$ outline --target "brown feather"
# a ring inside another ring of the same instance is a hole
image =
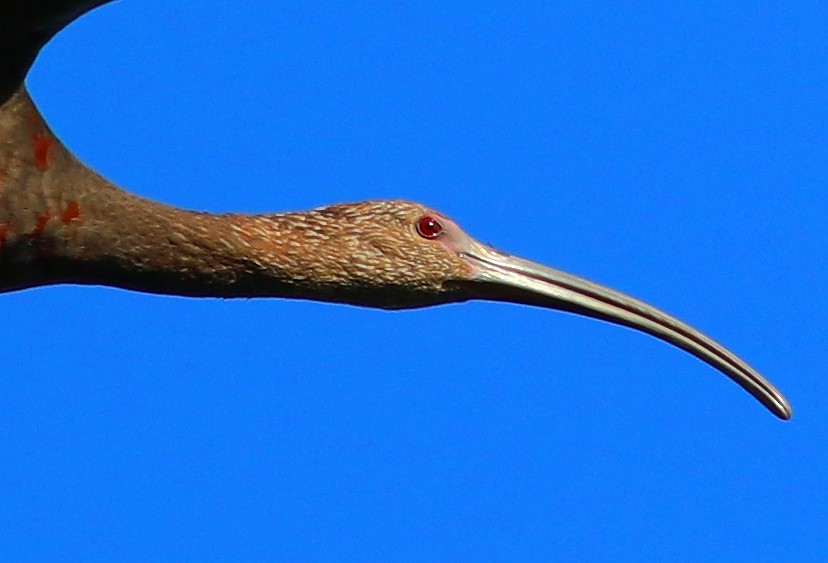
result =
[[[104,284],[142,291],[195,296],[243,297],[266,296],[307,298],[389,308],[414,307],[463,299],[447,281],[469,275],[469,267],[441,245],[418,236],[415,222],[431,210],[419,204],[402,201],[370,201],[324,207],[307,212],[263,215],[211,214],[186,211],[131,195],[96,174],[74,158],[48,128],[23,87],[0,110],[0,173],[0,222],[4,238],[0,253],[0,291],[57,283]]]

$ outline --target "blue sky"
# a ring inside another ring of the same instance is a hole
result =
[[[512,305],[473,303],[398,313],[286,300],[194,300],[96,288],[54,287],[3,295],[4,370],[0,385],[0,551],[18,560],[535,560],[814,560],[828,553],[828,403],[825,268],[828,159],[828,17],[822,3],[529,2],[513,8],[494,2],[428,2],[406,7],[367,2],[200,2],[197,12],[178,3],[131,0],[106,6],[77,22],[46,47],[28,80],[32,93],[57,134],[88,164],[133,192],[181,206],[212,211],[299,210],[333,202],[400,197],[434,205],[483,241],[636,295],[688,321],[743,356],[781,388],[794,405],[794,420],[783,424],[719,373],[677,349],[632,331],[566,314]]]

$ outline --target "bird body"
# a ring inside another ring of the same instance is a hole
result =
[[[678,346],[725,373],[781,418],[791,418],[791,408],[779,391],[753,368],[724,347],[679,320],[639,300],[581,278],[500,251],[475,241],[448,217],[421,204],[393,199],[333,205],[305,212],[254,215],[205,213],[183,210],[130,194],[108,181],[77,160],[49,130],[21,81],[41,45],[72,19],[103,2],[64,0],[34,7],[0,25],[5,41],[0,43],[6,66],[0,82],[0,292],[61,283],[109,285],[139,291],[189,296],[302,298],[392,309],[410,308],[475,299],[506,301],[568,311],[635,328]]]

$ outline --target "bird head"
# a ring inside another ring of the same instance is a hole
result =
[[[790,406],[778,390],[760,374],[720,344],[667,313],[625,294],[550,267],[503,252],[473,239],[446,215],[419,204],[402,201],[369,201],[320,208],[305,214],[300,245],[316,257],[304,267],[313,279],[326,279],[336,287],[336,300],[341,301],[344,287],[353,304],[394,309],[409,308],[474,299],[482,299],[523,304],[570,312],[637,329],[681,348],[716,368],[740,385],[780,418],[787,419],[791,416]],[[326,264],[324,272],[312,272],[313,264]]]

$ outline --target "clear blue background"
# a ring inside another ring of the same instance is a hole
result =
[[[130,190],[177,205],[212,211],[298,210],[340,201],[400,197],[425,202],[450,215],[481,240],[637,295],[681,317],[735,350],[781,387],[795,407],[794,421],[783,424],[722,375],[675,348],[626,329],[545,310],[481,302],[400,313],[285,300],[191,300],[98,288],[52,287],[2,296],[3,371],[0,380],[0,550],[6,559],[383,561],[500,560],[814,560],[828,554],[828,353],[826,291],[828,140],[828,13],[823,2],[627,2],[423,2],[406,6],[375,2],[174,2],[131,0],[108,5],[76,22],[45,49],[28,80],[34,96],[56,133],[88,164]]]

